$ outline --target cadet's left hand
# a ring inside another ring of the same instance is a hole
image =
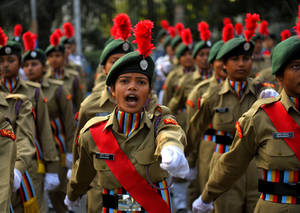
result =
[[[265,98],[269,98],[278,96],[279,94],[276,90],[269,88],[264,90],[260,93],[259,97],[262,99]]]
[[[201,196],[199,198],[194,201],[192,205],[192,209],[193,213],[208,213],[212,211],[213,209],[213,204],[212,202],[208,203],[204,203]]]
[[[73,168],[72,167],[73,156],[72,153],[66,153],[66,167],[69,169]]]
[[[46,173],[45,178],[45,182],[44,187],[45,191],[50,191],[56,188],[60,183],[59,179],[58,174],[54,173]]]
[[[161,151],[162,163],[161,161],[160,167],[165,170],[172,176],[176,177],[185,178],[189,173],[189,166],[187,161],[182,150],[179,148],[175,146],[169,145],[170,146],[163,147]]]

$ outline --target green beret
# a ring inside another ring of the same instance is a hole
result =
[[[291,60],[298,59],[300,58],[300,38],[297,38],[297,36],[293,36],[277,44],[274,48],[272,52],[271,59],[272,57],[272,74],[276,74],[280,72],[282,72],[285,67]]]
[[[112,37],[110,37],[105,41],[104,46],[104,47],[108,45],[110,42],[114,40],[114,38]]]
[[[112,54],[121,53],[125,53],[125,54],[130,52],[133,51],[133,47],[131,43],[127,41],[125,43],[124,41],[120,39],[115,39],[117,40],[112,40],[111,42],[107,44],[101,54],[100,59],[100,65],[105,65],[106,62],[110,55],[111,56]]]
[[[255,42],[257,40],[263,40],[264,36],[259,33],[256,33],[255,36],[254,36],[250,39]]]
[[[160,29],[160,31],[158,32],[157,39],[158,43],[162,37],[168,34],[166,30],[162,29]]]
[[[68,38],[66,36],[62,36],[60,39],[60,44],[64,45],[67,44],[71,44],[75,43],[75,41],[74,37]]]
[[[210,41],[201,41],[199,42],[194,46],[192,54],[193,58],[195,58],[199,51],[204,48],[210,48],[212,44],[211,43]]]
[[[175,49],[176,46],[181,43],[182,40],[180,36],[177,36],[173,38],[171,42],[171,45],[172,49]]]
[[[224,44],[219,51],[216,57],[217,60],[226,59],[231,56],[242,55],[252,55],[254,48],[254,42],[252,41],[247,42],[244,38],[234,38],[232,39],[231,39]]]
[[[32,51],[26,51],[23,55],[23,62],[25,62],[27,60],[37,59],[38,60],[44,65],[46,62],[46,56],[43,50],[40,49],[36,49]]]
[[[212,47],[210,50],[209,56],[208,58],[208,62],[209,64],[213,63],[214,59],[215,60],[217,55],[219,51],[223,45],[224,44],[223,40],[219,40],[221,41],[216,42]]]
[[[65,51],[64,45],[60,43],[58,46],[55,46],[49,45],[45,51],[47,57],[50,53],[51,53],[55,51],[58,51],[64,53]]]
[[[176,58],[178,59],[187,51],[191,50],[191,47],[186,45],[183,43],[181,43],[176,50],[176,51],[175,55],[176,53]]]
[[[8,41],[7,42],[5,46],[1,46],[0,49],[0,56],[5,55],[17,55],[21,60],[22,49],[20,43],[10,40]]]
[[[145,75],[148,77],[150,82],[152,81],[154,70],[154,66],[155,68],[154,62],[151,56],[149,56],[145,58],[136,51],[133,51],[123,56],[115,62],[110,70],[106,79],[106,85],[111,86],[109,85],[114,84],[119,75],[127,73],[140,73]]]
[[[164,41],[163,44],[164,49],[169,45],[171,44],[172,38],[169,36],[167,36]]]

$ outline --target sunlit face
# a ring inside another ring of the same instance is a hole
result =
[[[192,56],[191,51],[185,51],[185,53],[184,54],[180,56],[179,61],[181,65],[185,68],[189,68],[193,67],[194,63],[193,57]]]
[[[240,55],[238,56],[232,56],[227,59],[224,64],[224,66],[228,74],[228,78],[231,80],[236,81],[242,81],[246,80],[247,76],[249,76],[252,66],[252,61],[251,56],[244,55]]]
[[[202,48],[197,54],[195,60],[196,65],[201,69],[199,70],[205,70],[209,69],[208,58],[210,50],[210,48]]]
[[[0,56],[0,65],[1,77],[10,78],[12,78],[18,76],[18,72],[20,67],[20,63],[19,59],[17,55],[4,55]]]
[[[26,60],[23,65],[23,68],[26,75],[29,80],[32,81],[39,82],[42,78],[45,71],[45,66],[37,59],[29,59],[31,60]]]
[[[280,77],[279,75],[278,78],[281,84],[285,90],[288,95],[293,97],[300,98],[300,59],[296,59],[298,60],[293,60],[287,64],[285,68],[284,69],[283,73]]]
[[[48,56],[48,60],[49,64],[52,69],[57,70],[63,68],[64,64],[64,54],[62,52],[58,51],[55,51],[51,52]]]
[[[110,56],[109,57],[106,61],[105,65],[104,65],[102,70],[105,75],[108,75],[109,72],[114,63],[120,58],[124,55],[126,54],[123,53],[116,53],[118,54],[113,54]]]
[[[119,76],[118,77],[115,83],[111,88],[112,95],[115,99],[117,103],[118,109],[124,112],[131,113],[137,113],[142,111],[145,105],[148,98],[150,98],[151,91],[149,79],[146,75],[139,73],[127,73]]]
[[[223,80],[226,79],[227,75],[226,71],[224,69],[223,61],[221,60],[214,60],[212,65],[216,75],[217,76],[223,79]]]

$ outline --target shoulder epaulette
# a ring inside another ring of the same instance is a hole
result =
[[[50,78],[48,78],[49,83],[52,84],[60,86],[63,85],[63,81],[61,80],[54,79]]]
[[[15,94],[8,94],[6,97],[6,99],[15,99],[17,100],[20,99],[24,101],[29,99],[28,98],[27,96],[22,94],[17,93]]]
[[[247,112],[246,115],[248,116],[252,116],[256,114],[259,110],[261,107],[261,106],[270,104],[276,102],[280,100],[280,96],[278,96],[276,97],[268,98],[258,99]]]
[[[66,69],[66,71],[70,74],[74,76],[79,76],[79,73],[76,71],[72,69]]]
[[[92,118],[86,122],[86,123],[82,129],[81,128],[80,134],[82,134],[91,127],[101,122],[108,120],[110,115],[105,115],[107,116],[99,116]]]
[[[163,105],[158,105],[155,107],[154,114],[155,116],[167,114],[171,114],[171,112],[169,108]]]
[[[29,81],[24,81],[26,85],[28,85],[35,88],[41,88],[40,84],[35,82]]]

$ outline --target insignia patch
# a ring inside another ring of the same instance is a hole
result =
[[[227,107],[220,107],[222,108],[217,108],[216,107],[215,112],[220,113],[224,113],[229,111],[229,108]]]
[[[294,136],[294,132],[275,132],[277,133],[273,133],[273,138],[277,139],[288,138],[293,138]]]
[[[43,99],[44,103],[47,103],[48,101],[46,97]]]
[[[235,127],[237,131],[239,138],[242,138],[243,136],[242,128],[241,127],[239,122],[236,122]]]
[[[80,90],[84,89],[83,88],[83,85],[81,83],[79,86]]]
[[[263,82],[262,85],[264,87],[270,87],[274,88],[277,87],[273,84],[268,82]]]
[[[165,124],[169,124],[178,125],[177,121],[173,119],[169,118],[167,119],[165,119],[163,120]]]
[[[96,157],[97,159],[110,160],[114,160],[115,156],[114,154],[102,153],[96,153]]]
[[[34,120],[36,120],[36,114],[34,108],[32,108],[32,112]]]
[[[78,120],[79,112],[76,112],[75,116],[74,117],[77,122]]]
[[[140,68],[145,71],[146,69],[147,71],[148,66],[148,62],[144,59],[140,61]]]
[[[250,42],[249,44],[248,42],[244,44],[244,50],[247,51],[250,49]]]
[[[129,44],[127,42],[123,44],[122,47],[123,51],[127,52],[129,49]]]
[[[31,53],[31,57],[34,58],[36,58],[37,54],[35,51],[32,51]]]
[[[1,136],[10,138],[15,141],[16,140],[16,136],[15,135],[12,131],[4,129],[1,129],[0,132]]]
[[[198,97],[197,104],[197,109],[200,109],[201,99],[202,98]]]
[[[72,96],[72,94],[68,94],[66,97],[67,100],[71,100]]]
[[[207,41],[206,43],[208,47],[211,47],[212,43],[211,45],[211,41]]]
[[[194,105],[192,101],[188,99],[186,100],[186,104],[192,108],[194,107]]]
[[[6,47],[5,50],[6,55],[7,54],[11,54],[12,53],[12,49],[10,47]]]

